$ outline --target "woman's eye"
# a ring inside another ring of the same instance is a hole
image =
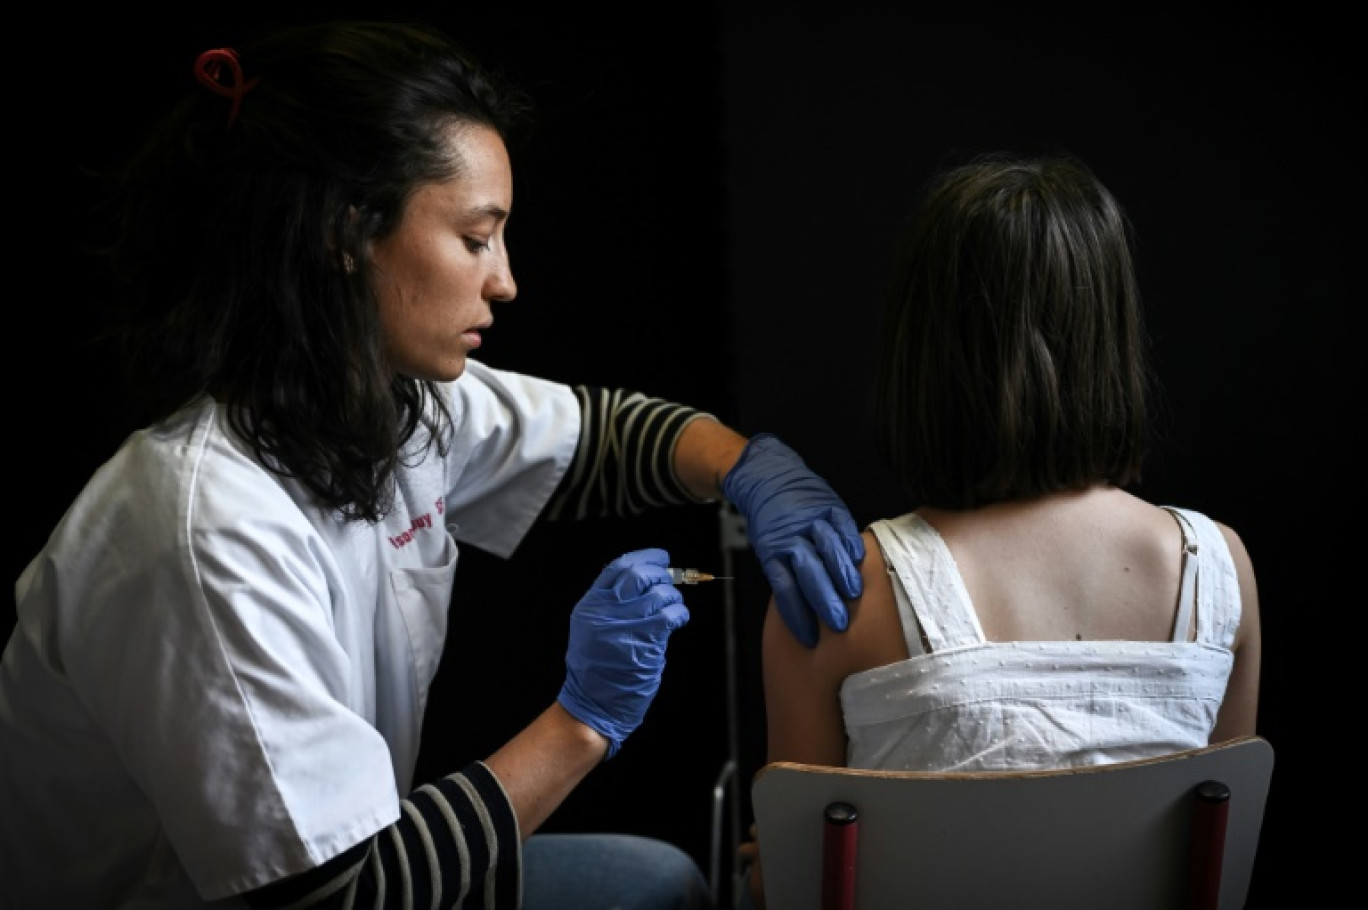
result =
[[[490,249],[490,243],[477,238],[467,236],[464,239],[469,250],[474,253],[484,252]]]

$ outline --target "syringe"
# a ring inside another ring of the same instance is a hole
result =
[[[672,584],[694,584],[716,580],[730,580],[730,577],[714,575],[690,568],[669,568]]]

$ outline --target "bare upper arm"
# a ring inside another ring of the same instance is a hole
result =
[[[845,759],[845,733],[839,698],[840,679],[833,677],[829,656],[821,653],[822,646],[833,633],[823,629],[818,645],[811,649],[805,647],[788,631],[772,598],[765,616],[762,638],[762,666],[767,729],[767,759],[843,766]]]
[[[861,566],[865,590],[860,597],[848,603],[850,624],[842,634],[821,626],[818,644],[812,649],[805,648],[789,633],[771,600],[764,624],[762,653],[768,740],[768,759],[844,766],[846,751],[846,734],[839,696],[842,684],[850,674],[906,658],[908,654],[885,562],[873,534],[865,530],[866,556]]]
[[[1252,561],[1243,542],[1233,529],[1218,522],[1218,527],[1224,537],[1234,563],[1241,597],[1241,620],[1234,641],[1234,664],[1226,693],[1211,740],[1216,743],[1236,736],[1256,734],[1261,665],[1261,624],[1258,591]]]

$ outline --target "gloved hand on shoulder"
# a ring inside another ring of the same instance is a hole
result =
[[[572,612],[566,661],[567,675],[557,701],[571,714],[609,740],[608,759],[615,755],[624,740],[639,726],[659,687],[665,663],[666,646],[671,633],[689,622],[690,614],[667,571],[669,556],[664,549],[652,548],[626,553],[608,564]]]
[[[858,567],[866,552],[858,527],[844,502],[824,480],[811,471],[794,451],[769,433],[752,437],[722,483],[723,495],[745,516],[749,539],[769,583],[785,625],[802,644],[812,648],[818,641],[817,619],[833,630],[844,631],[849,622],[845,602],[861,595],[863,581]]]

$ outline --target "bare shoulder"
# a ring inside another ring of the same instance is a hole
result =
[[[877,583],[886,577],[887,569],[882,550],[874,533],[867,528],[861,534],[865,549],[865,557],[860,566],[865,590],[868,590],[872,581]]]
[[[1250,558],[1245,545],[1239,534],[1230,526],[1222,522],[1212,520],[1224,538],[1233,558],[1238,565],[1241,561],[1249,562]]]
[[[847,674],[905,659],[908,655],[892,585],[883,552],[872,532],[867,529],[863,532],[866,554],[861,566],[863,588],[862,595],[849,603],[850,624],[845,634],[841,635],[823,633],[825,647],[826,639],[839,639],[839,645],[833,642],[832,651],[839,654],[842,672]]]
[[[1241,607],[1240,620],[1235,640],[1237,659],[1236,670],[1257,680],[1259,672],[1261,645],[1261,624],[1259,593],[1251,557],[1240,535],[1229,525],[1212,519],[1225,541],[1235,569]]]
[[[1242,539],[1234,529],[1224,523],[1216,521],[1216,525],[1224,539],[1234,564],[1241,593],[1241,598],[1246,613],[1257,612],[1258,600],[1257,588],[1252,560]]]
[[[1229,526],[1213,519],[1225,541],[1235,567],[1241,606],[1240,619],[1234,642],[1235,660],[1227,686],[1227,692],[1219,713],[1216,726],[1211,735],[1212,742],[1234,736],[1256,733],[1261,672],[1262,635],[1259,597],[1252,561],[1241,537]]]

